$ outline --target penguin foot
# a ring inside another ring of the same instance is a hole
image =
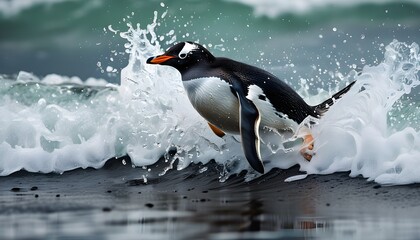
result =
[[[214,125],[209,122],[208,123],[208,124],[211,129],[218,137],[223,138],[225,135],[225,133],[220,129]]]
[[[303,146],[300,151],[301,155],[308,161],[311,161],[312,157],[316,154],[313,152],[314,146],[314,139],[312,135],[313,134],[309,134],[304,136]]]

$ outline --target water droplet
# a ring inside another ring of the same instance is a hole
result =
[[[337,31],[337,28],[335,27],[334,26],[332,30],[335,32]]]
[[[402,65],[402,69],[405,71],[408,71],[412,69],[414,66],[412,63],[405,63]]]

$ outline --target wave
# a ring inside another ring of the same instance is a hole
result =
[[[267,16],[272,18],[287,14],[295,14],[300,15],[323,10],[334,11],[338,9],[353,8],[360,6],[396,4],[394,0],[356,0],[352,1],[322,0],[310,0],[312,1],[302,0],[289,1],[285,0],[281,1],[277,0],[222,0],[225,2],[233,2],[252,7],[256,16]],[[18,15],[22,12],[37,7],[42,7],[47,9],[57,4],[68,2],[77,3],[78,7],[75,11],[75,15],[80,15],[81,12],[94,8],[101,8],[113,3],[108,3],[104,4],[105,0],[94,0],[87,2],[79,0],[8,0],[6,1],[0,1],[0,15],[6,17],[10,17]],[[417,0],[404,0],[398,2],[399,5],[404,4],[413,4],[419,6],[420,2]],[[129,9],[136,9],[139,5],[134,1],[128,1],[125,3]],[[218,5],[222,5],[223,2],[216,1],[211,4]],[[181,6],[186,5],[181,2],[175,4]],[[65,8],[65,12],[69,12],[69,8]],[[116,2],[117,6],[121,4]],[[176,3],[171,3],[169,4],[173,5]],[[150,3],[154,3],[152,0]]]
[[[22,73],[14,80],[0,80],[0,112],[2,116],[0,134],[0,175],[8,175],[22,169],[33,172],[62,172],[77,168],[95,167],[100,168],[108,159],[128,155],[134,167],[147,167],[161,159],[166,166],[158,174],[162,175],[174,168],[180,171],[192,163],[207,163],[213,159],[222,166],[220,181],[226,180],[229,176],[247,170],[246,180],[261,176],[249,167],[236,136],[228,136],[222,139],[215,136],[204,121],[192,107],[183,89],[179,73],[171,68],[144,64],[148,57],[161,53],[160,37],[154,30],[158,24],[156,11],[154,21],[144,28],[128,24],[128,31],[113,31],[127,41],[125,48],[130,57],[127,65],[121,72],[121,86],[111,85],[101,80],[91,79],[83,83],[80,79],[53,75],[40,79],[30,74]],[[418,170],[420,155],[420,133],[412,127],[418,126],[420,114],[418,101],[412,101],[410,93],[419,83],[420,58],[418,45],[399,42],[395,40],[385,48],[383,61],[375,66],[365,66],[360,75],[352,71],[343,78],[343,82],[357,81],[356,85],[343,99],[336,103],[312,129],[315,139],[315,154],[311,162],[305,162],[298,152],[283,147],[284,137],[273,132],[265,132],[262,136],[262,157],[268,170],[275,168],[288,168],[297,164],[308,174],[326,174],[349,170],[351,176],[361,175],[370,180],[385,184],[406,184],[420,181]],[[307,100],[322,99],[328,91],[313,95],[303,91],[312,84],[308,79],[300,91]],[[403,122],[398,129],[393,125],[396,121]],[[394,116],[408,111],[405,116]],[[154,169],[149,169],[150,173],[155,175]]]
[[[396,2],[392,0],[357,0],[351,1],[339,0],[341,1],[333,0],[313,0],[309,1],[305,0],[298,0],[290,1],[286,0],[282,1],[274,0],[227,0],[229,1],[236,2],[247,5],[253,8],[255,16],[267,16],[272,18],[277,17],[281,15],[288,14],[305,14],[313,11],[317,11],[327,9],[347,8],[351,8],[359,6],[372,4],[375,5],[380,5],[394,3]],[[400,4],[409,3],[413,4],[420,5],[420,2],[416,0],[405,0],[397,2]]]
[[[397,116],[399,122],[403,121],[408,126],[398,130],[392,126],[390,118],[394,111],[401,111],[401,100],[404,95],[410,94],[413,89],[420,84],[419,78],[420,62],[419,47],[417,43],[407,44],[395,40],[386,47],[383,62],[376,66],[365,66],[353,89],[340,101],[332,108],[313,130],[318,147],[313,161],[301,164],[302,169],[308,173],[325,174],[341,171],[350,171],[351,176],[362,176],[382,184],[406,184],[420,181],[420,177],[416,174],[420,157],[420,132],[414,129],[418,124],[420,104],[412,99],[405,103],[413,110],[412,114]]]
[[[76,0],[9,0],[7,1],[1,1],[0,4],[0,13],[4,16],[9,17],[14,16],[20,13],[25,10],[30,9],[37,6],[50,6],[54,4],[61,3],[67,1],[78,1]]]

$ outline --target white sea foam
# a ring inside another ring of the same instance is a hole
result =
[[[128,66],[121,71],[121,85],[120,92],[133,108],[133,112],[137,113],[139,118],[133,122],[132,129],[136,133],[132,135],[131,143],[127,145],[127,152],[136,166],[153,163],[164,155],[169,167],[175,159],[179,159],[178,169],[182,169],[193,162],[199,162],[206,163],[212,159],[222,163],[229,162],[241,157],[241,150],[235,139],[229,137],[225,140],[220,139],[213,134],[207,124],[192,107],[184,90],[179,73],[174,68],[149,65],[144,64],[147,58],[163,53],[154,30],[156,26],[157,13],[155,12],[154,22],[142,30],[137,24],[135,28],[129,24],[129,30],[120,34],[131,43],[125,46],[130,54],[130,60]],[[174,156],[167,154],[170,149],[177,149]],[[237,169],[244,169],[247,164],[241,160],[242,166]]]
[[[318,10],[335,7],[339,7],[343,8],[350,7],[355,7],[362,4],[379,4],[392,3],[396,1],[390,0],[355,0],[351,1],[343,0],[292,0],[294,1],[286,0],[226,0],[229,1],[237,2],[253,7],[255,15],[260,16],[276,17],[280,15],[289,13],[296,14],[302,14]],[[420,4],[419,0],[405,0],[400,3],[406,2],[411,3]]]
[[[81,167],[101,167],[106,159],[116,155],[114,147],[115,138],[109,138],[111,130],[106,128],[108,119],[104,118],[102,114],[112,114],[112,97],[118,94],[110,88],[101,90],[105,95],[98,94],[95,98],[89,99],[89,95],[94,91],[77,78],[68,78],[55,75],[46,76],[43,80],[38,80],[27,73],[21,73],[17,81],[1,80],[0,85],[0,112],[3,116],[0,120],[0,153],[1,157],[0,164],[0,175],[7,175],[21,169],[36,172],[60,172]],[[98,86],[104,84],[103,80],[89,79],[90,84]],[[79,86],[74,83],[84,84]]]
[[[313,130],[316,141],[315,148],[316,154],[310,163],[301,163],[301,168],[309,173],[324,174],[340,171],[351,171],[351,176],[361,175],[371,180],[385,184],[403,184],[415,182],[420,182],[419,168],[420,158],[420,133],[411,127],[417,127],[417,123],[410,123],[416,125],[397,130],[390,127],[388,115],[402,96],[409,93],[420,84],[419,77],[420,63],[419,46],[415,43],[408,45],[395,40],[386,47],[385,58],[383,62],[377,66],[365,67],[351,91],[340,101],[332,107]],[[417,101],[417,112],[419,106]]]
[[[346,78],[350,80],[356,79],[357,83],[344,99],[335,104],[312,130],[316,140],[316,154],[310,163],[304,161],[299,155],[298,151],[285,153],[280,144],[284,139],[275,133],[263,134],[263,147],[262,156],[266,163],[267,170],[275,167],[286,168],[299,163],[304,171],[313,174],[325,174],[340,171],[351,171],[352,176],[362,175],[367,178],[382,183],[399,184],[420,181],[412,172],[420,156],[419,133],[409,127],[397,131],[390,126],[388,116],[396,102],[405,94],[409,94],[411,90],[418,85],[419,57],[418,45],[414,43],[409,45],[395,41],[386,47],[385,60],[377,66],[365,67],[360,77],[352,71]],[[166,149],[175,144],[182,153],[191,157],[188,162],[207,161],[208,157],[215,158],[217,162],[228,165],[226,169],[232,173],[248,168],[238,143],[228,137],[225,142],[221,142],[210,133],[204,120],[199,117],[191,107],[181,86],[180,78],[177,72],[169,67],[155,66],[144,66],[145,59],[155,53],[145,52],[144,49],[159,53],[158,44],[153,36],[154,47],[145,48],[140,51],[141,46],[148,46],[149,42],[142,43],[146,38],[144,34],[137,42],[132,38],[127,39],[132,43],[131,55],[136,61],[123,71],[126,79],[137,79],[142,82],[146,79],[145,86],[121,79],[130,85],[127,92],[147,90],[147,100],[154,104],[145,104],[145,113],[149,114],[152,105],[154,110],[166,115],[159,125],[168,127],[175,125],[183,131],[183,137],[179,138],[177,133],[173,136],[172,129],[165,128],[162,136],[154,135],[156,141],[163,143],[167,135],[174,137],[161,148]],[[130,153],[137,165],[143,161],[144,152],[141,148]],[[160,110],[159,106],[164,99],[164,108],[171,110],[165,113]],[[198,148],[201,154],[206,153],[205,157],[194,156]],[[217,154],[218,149],[226,149],[222,155]],[[145,33],[135,29],[134,33]],[[157,130],[147,129],[153,133]],[[316,99],[320,96],[309,96]],[[253,172],[247,176],[252,178]],[[203,143],[200,139],[207,138]],[[135,73],[138,76],[128,76]],[[156,154],[156,148],[151,151]]]
[[[27,9],[29,9],[35,6],[43,5],[46,6],[66,1],[80,1],[78,0],[6,0],[4,1],[0,1],[0,13],[5,16],[13,16]]]
[[[139,26],[128,25],[129,29],[119,35],[127,40],[126,49],[130,55],[128,65],[121,72],[121,86],[107,86],[103,81],[89,80],[90,87],[79,79],[52,75],[40,80],[33,75],[22,73],[17,81],[0,81],[0,135],[0,175],[7,175],[21,169],[36,172],[62,172],[76,168],[101,167],[107,159],[128,154],[135,166],[145,166],[155,163],[163,156],[168,166],[162,174],[168,170],[177,158],[181,161],[176,167],[180,170],[192,163],[206,163],[212,158],[225,167],[219,178],[223,181],[232,174],[251,169],[244,157],[240,144],[235,136],[227,136],[223,139],[216,137],[208,127],[206,123],[191,106],[183,88],[179,73],[172,68],[145,64],[146,58],[163,53],[155,31],[157,16],[156,12],[154,21],[143,29]],[[334,105],[312,130],[315,138],[315,155],[310,163],[306,162],[297,151],[285,151],[282,146],[285,137],[268,130],[262,134],[262,155],[267,171],[275,167],[286,168],[298,164],[309,174],[326,174],[341,171],[349,171],[352,176],[362,175],[370,180],[390,184],[400,184],[419,182],[420,133],[410,127],[393,128],[389,115],[396,110],[396,105],[404,107],[400,99],[419,84],[419,66],[420,62],[418,45],[414,43],[410,45],[396,41],[388,45],[382,63],[376,66],[365,67],[360,76],[350,72],[347,80],[357,79],[357,83],[343,99]],[[323,99],[326,93],[314,96],[306,95],[307,99]],[[417,103],[408,99],[410,109],[418,109]],[[251,179],[259,175],[251,170],[245,179]],[[404,125],[413,126],[407,119],[400,118]]]

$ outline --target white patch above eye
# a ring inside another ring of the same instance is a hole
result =
[[[198,49],[198,46],[195,44],[193,44],[186,42],[185,43],[185,44],[181,51],[179,52],[178,57],[182,59],[185,59],[189,53],[190,54],[193,50],[194,51]]]

